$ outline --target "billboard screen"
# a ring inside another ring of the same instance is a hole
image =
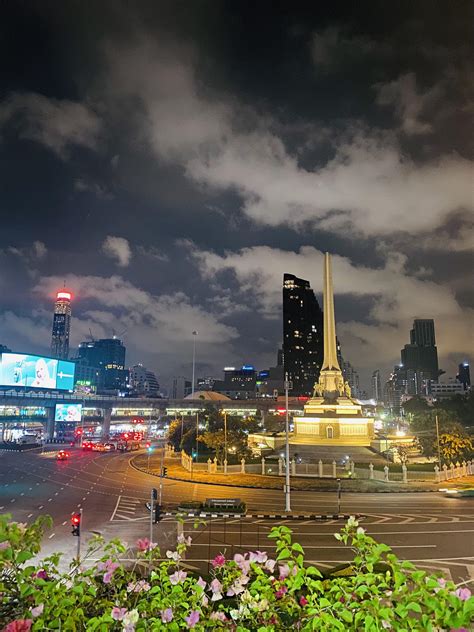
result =
[[[55,413],[55,421],[64,422],[76,422],[81,421],[82,408],[82,404],[56,404]]]
[[[2,353],[0,359],[0,386],[21,387],[27,387],[43,389],[73,390],[74,386],[74,378],[75,364],[72,362],[33,355],[13,353]]]

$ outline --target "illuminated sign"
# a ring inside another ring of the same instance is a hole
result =
[[[236,370],[235,367],[224,367],[224,371],[234,371]]]
[[[254,366],[250,365],[243,365],[241,370],[244,371],[253,371],[255,370]]]
[[[55,413],[55,421],[64,422],[74,422],[81,421],[82,409],[82,404],[56,404]]]
[[[23,387],[28,387],[42,389],[73,390],[74,382],[75,364],[72,362],[50,358],[16,353],[2,353],[0,361],[0,386]]]
[[[71,293],[63,291],[61,291],[57,293],[57,300],[63,299],[70,300],[71,300],[72,296]]]

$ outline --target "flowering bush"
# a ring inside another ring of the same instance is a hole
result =
[[[182,569],[182,556],[192,540],[180,535],[175,551],[167,551],[163,559],[157,546],[146,539],[138,540],[135,551],[136,562],[126,567],[119,559],[128,549],[116,539],[106,544],[97,536],[90,541],[86,555],[81,561],[72,563],[69,572],[63,573],[58,569],[60,554],[32,563],[39,552],[43,528],[50,523],[48,518],[41,518],[30,526],[9,521],[7,516],[0,516],[0,625],[5,632],[37,630],[143,631],[192,629],[196,631],[219,629],[239,631],[254,630],[261,632],[284,629],[342,631],[351,630],[378,631],[390,630],[457,631],[473,629],[474,599],[467,585],[457,587],[451,582],[417,569],[411,563],[399,561],[388,546],[376,542],[351,518],[336,538],[354,550],[354,560],[348,569],[325,578],[316,568],[304,565],[304,553],[301,545],[292,542],[290,529],[284,526],[274,528],[269,535],[277,547],[273,559],[264,551],[253,551],[226,559],[225,550],[212,560],[210,575],[202,579]],[[96,564],[90,560],[92,556],[101,558]]]

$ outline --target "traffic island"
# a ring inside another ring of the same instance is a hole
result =
[[[222,486],[261,489],[283,490],[284,477],[266,475],[231,473],[227,474],[198,471],[191,472],[185,469],[177,459],[168,457],[163,460],[166,471],[166,478],[184,482]],[[365,493],[418,492],[438,491],[440,484],[427,482],[412,482],[405,484],[397,482],[385,482],[374,480],[364,480],[348,477],[342,479],[344,492]],[[291,489],[297,491],[337,492],[337,480],[332,478],[306,478],[291,476]],[[161,472],[161,456],[157,454],[149,455],[144,453],[131,458],[130,463],[135,469],[159,477]]]

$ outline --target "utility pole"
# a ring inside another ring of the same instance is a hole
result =
[[[199,414],[200,413],[196,412],[196,463],[198,459],[198,443],[199,425]]]
[[[162,505],[162,501],[163,481],[163,473],[165,448],[163,444],[162,449],[161,457],[160,470],[160,474],[159,495],[159,502],[160,508]]]
[[[196,337],[198,334],[197,330],[192,332],[193,338],[193,353],[192,374],[192,389],[191,393],[193,397],[194,394],[195,388],[195,355],[196,341]]]
[[[438,461],[439,466],[441,469],[441,460],[440,447],[439,430],[438,415],[435,416],[436,425],[437,441]]]
[[[291,511],[290,495],[290,471],[289,448],[289,422],[288,399],[288,393],[289,387],[288,374],[286,371],[285,376],[285,407],[286,411],[285,432],[286,443],[285,444],[285,509],[286,513]]]
[[[227,412],[228,411],[224,410],[224,461],[227,461]]]

